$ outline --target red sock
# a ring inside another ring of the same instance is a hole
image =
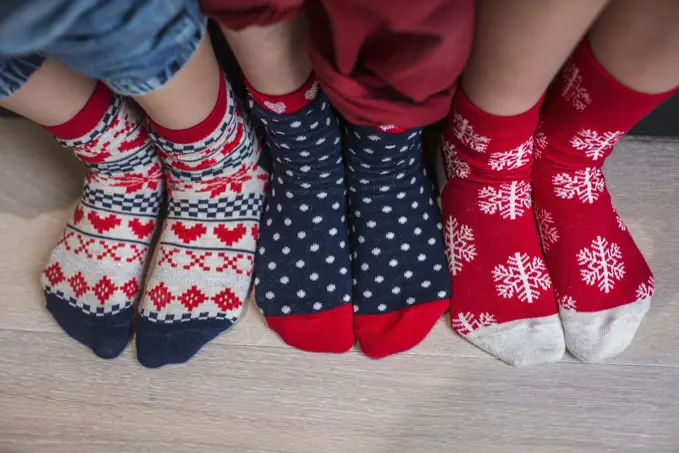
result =
[[[601,169],[616,142],[636,123],[672,93],[646,94],[634,91],[618,82],[595,60],[587,42],[583,41],[557,79],[550,97],[541,110],[542,121],[536,136],[536,160],[533,167],[534,200],[547,260],[560,308],[567,346],[570,352],[582,361],[593,362],[613,357],[628,346],[649,307],[654,285],[651,271],[612,204]]]
[[[448,181],[442,192],[442,206],[444,217],[444,230],[450,271],[453,276],[453,292],[450,305],[450,314],[453,328],[471,342],[506,362],[518,366],[552,362],[561,359],[565,349],[550,278],[541,251],[531,203],[530,169],[533,158],[533,135],[537,124],[539,104],[527,112],[513,117],[500,117],[488,114],[473,105],[461,91],[454,98],[449,126],[443,135],[443,154]]]

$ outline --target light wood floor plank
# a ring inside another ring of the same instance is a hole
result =
[[[679,369],[673,367],[566,364],[520,371],[491,360],[412,355],[373,361],[356,354],[342,356],[312,355],[287,349],[275,350],[267,347],[215,345],[190,364],[153,371],[141,368],[129,353],[115,361],[95,360],[60,334],[0,331],[0,344],[14,351],[0,357],[0,441],[38,451],[52,451],[52,444],[67,444],[72,452],[85,451],[97,442],[113,451],[123,445],[145,452],[144,446],[173,445],[169,451],[187,451],[192,443],[221,446],[221,451],[344,452],[464,452],[605,452],[674,452],[679,441],[675,420],[679,412]]]

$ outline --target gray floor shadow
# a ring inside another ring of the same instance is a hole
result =
[[[70,152],[58,145],[50,134],[31,122],[20,119],[3,119],[0,123],[0,212],[27,218],[32,218],[49,211],[67,208],[80,196],[84,174],[84,167]]]

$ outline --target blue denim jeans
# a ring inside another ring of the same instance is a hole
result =
[[[201,14],[197,0],[52,0],[0,0],[0,98],[6,97],[18,90],[46,58],[53,58],[78,73],[104,82],[114,91],[123,95],[140,95],[161,87],[180,69],[186,64],[196,50],[205,32],[205,19]]]

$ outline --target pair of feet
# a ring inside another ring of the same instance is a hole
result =
[[[461,91],[454,99],[449,126],[443,137],[442,153],[448,180],[442,192],[445,237],[453,285],[450,314],[453,328],[474,344],[510,364],[521,366],[559,361],[566,348],[582,362],[595,362],[614,357],[629,345],[649,308],[654,286],[652,273],[613,205],[600,168],[615,144],[628,129],[670,94],[650,95],[634,92],[613,79],[597,64],[585,41],[564,68],[544,103],[516,117],[495,117],[475,107]]]
[[[156,124],[150,134],[142,115],[131,102],[114,95],[100,83],[83,111],[66,124],[48,129],[89,168],[82,198],[75,210],[42,275],[48,310],[67,333],[103,358],[114,358],[124,350],[133,332],[133,320],[137,311],[136,334],[137,355],[143,366],[154,367],[187,361],[205,344],[235,323],[241,314],[250,286],[259,221],[267,175],[258,166],[259,149],[253,132],[241,115],[227,81],[223,79],[216,105],[208,118],[193,128],[181,131],[167,130]],[[167,213],[154,254],[150,244],[161,222],[161,208],[166,185],[168,194]]]
[[[260,238],[255,263],[255,298],[270,327],[292,346],[312,352],[346,352],[357,340],[366,355],[377,358],[407,350],[421,341],[448,307],[451,285],[445,259],[440,219],[431,182],[422,166],[420,128],[393,134],[376,128],[348,124],[343,132],[328,100],[311,81],[298,92],[306,96],[303,101],[268,99],[255,93],[254,111],[265,127],[273,161],[273,169],[260,229]],[[293,113],[288,105],[298,105]]]

